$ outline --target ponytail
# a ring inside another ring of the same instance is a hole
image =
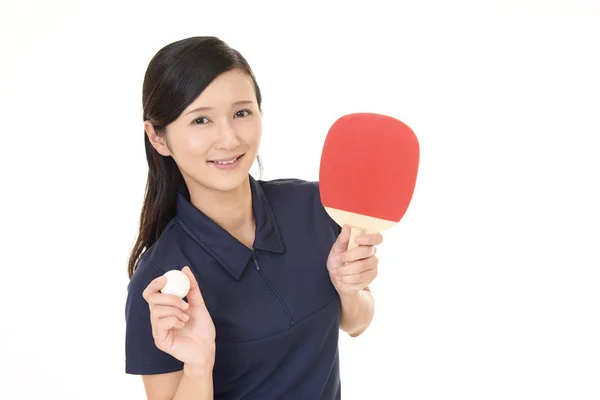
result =
[[[176,203],[178,190],[185,185],[180,171],[172,158],[160,155],[152,146],[146,134],[144,132],[145,149],[148,166],[148,174],[143,204],[140,218],[138,235],[130,255],[128,265],[128,274],[130,279],[143,253],[147,250],[157,241],[167,224],[176,214]]]

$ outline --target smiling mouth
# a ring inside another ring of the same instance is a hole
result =
[[[241,158],[244,154],[230,158],[218,160],[210,160],[207,162],[213,163],[219,165],[229,165],[234,163]]]

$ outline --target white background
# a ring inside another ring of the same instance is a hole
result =
[[[136,231],[145,180],[141,109],[141,84],[147,63],[157,50],[171,41],[194,35],[217,35],[242,52],[252,65],[264,94],[264,137],[261,152],[265,165],[265,179],[284,177],[317,179],[321,146],[330,124],[342,114],[358,111],[387,113],[411,125],[420,140],[422,155],[416,191],[404,220],[385,234],[379,253],[380,274],[373,286],[378,311],[370,329],[358,339],[341,338],[343,399],[600,399],[600,27],[598,1],[489,1],[339,2],[279,2],[270,8],[262,2],[173,1],[131,2],[1,1],[0,11],[0,82],[2,206],[0,385],[1,399],[144,399],[141,378],[124,374],[124,306],[127,280],[126,261]]]

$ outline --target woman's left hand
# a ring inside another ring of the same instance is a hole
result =
[[[346,296],[355,294],[368,287],[377,275],[378,263],[378,259],[375,255],[377,245],[381,244],[383,239],[380,233],[355,236],[358,246],[350,250],[348,248],[351,230],[349,226],[345,225],[333,246],[330,252],[327,262],[327,266],[332,283],[341,296]]]

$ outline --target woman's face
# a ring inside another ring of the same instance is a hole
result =
[[[155,149],[164,156],[171,156],[179,167],[190,191],[199,186],[209,189],[224,191],[233,190],[246,180],[250,169],[258,153],[262,131],[262,122],[252,79],[245,72],[236,69],[221,74],[185,109],[177,119],[167,126],[166,135],[162,137],[156,136],[150,124],[146,122],[146,131]]]

